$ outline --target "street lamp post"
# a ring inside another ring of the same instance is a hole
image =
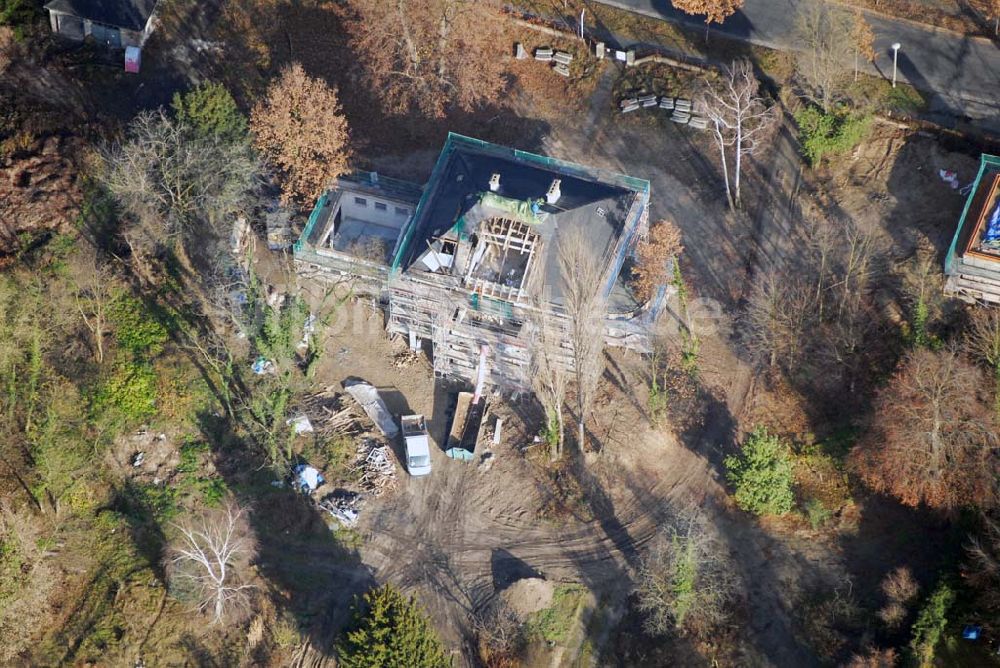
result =
[[[898,42],[894,42],[891,46],[893,50],[893,68],[892,87],[895,88],[897,79],[897,68],[898,52],[902,45]]]

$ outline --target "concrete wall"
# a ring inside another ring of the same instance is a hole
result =
[[[82,40],[91,35],[99,43],[108,45],[113,48],[124,48],[128,46],[134,46],[141,47],[152,32],[153,26],[153,16],[148,20],[144,30],[140,32],[103,25],[90,20],[56,12],[50,11],[50,27],[53,32],[69,39]]]
[[[342,216],[361,220],[385,227],[400,229],[413,212],[413,207],[370,195],[366,193],[354,193],[346,188],[341,199],[340,208]]]

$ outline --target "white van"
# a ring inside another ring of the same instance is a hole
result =
[[[416,477],[431,474],[431,462],[429,440],[423,415],[407,415],[400,418],[405,449],[406,467],[410,475]]]

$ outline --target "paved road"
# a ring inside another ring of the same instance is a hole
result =
[[[873,70],[892,77],[892,43],[898,41],[903,45],[899,53],[898,76],[920,90],[935,93],[931,101],[931,112],[967,116],[982,121],[996,130],[1000,125],[1000,48],[989,40],[968,38],[955,33],[876,15],[867,15],[876,35],[877,58]],[[794,36],[797,11],[803,0],[745,0],[745,6],[721,25],[713,25],[712,31],[759,45],[786,50],[797,48]],[[600,3],[618,7],[656,18],[703,27],[703,20],[674,9],[668,0],[595,0]]]

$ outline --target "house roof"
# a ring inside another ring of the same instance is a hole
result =
[[[137,31],[143,30],[157,3],[157,0],[52,0],[45,5],[46,9],[53,12],[71,15],[90,20],[107,25]]]
[[[486,217],[483,194],[490,192],[489,184],[492,174],[500,174],[499,198],[524,202],[540,200],[540,221],[527,221],[543,240],[552,240],[562,231],[572,228],[581,229],[592,242],[595,255],[608,261],[607,255],[623,231],[638,224],[638,216],[629,217],[634,202],[649,195],[649,182],[503,147],[458,135],[450,134],[393,263],[393,269],[409,270],[427,247],[429,241],[446,233],[461,220],[468,222]],[[546,243],[543,259],[544,281],[557,300],[560,283],[556,243]],[[545,196],[554,179],[559,179],[561,196],[554,205],[545,204]]]

